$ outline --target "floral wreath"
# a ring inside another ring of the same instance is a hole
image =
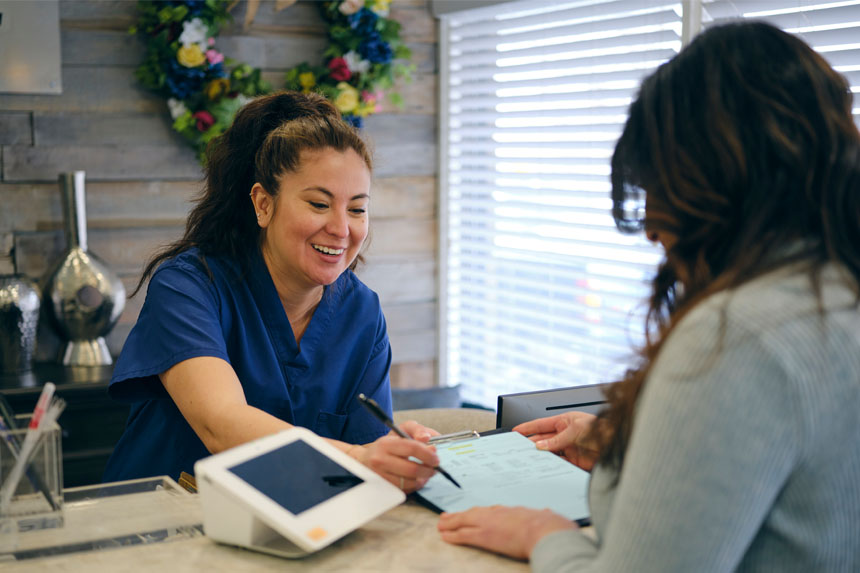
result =
[[[286,89],[306,92],[316,91],[333,101],[345,119],[357,127],[362,127],[363,118],[376,112],[383,93],[393,87],[395,80],[402,78],[408,82],[415,65],[399,63],[394,60],[409,60],[412,51],[400,40],[400,23],[387,17],[391,0],[338,0],[320,3],[322,14],[328,25],[329,46],[324,53],[323,66],[313,66],[303,63],[287,72]],[[398,93],[390,93],[389,100],[397,106],[402,106],[402,99]]]
[[[192,145],[201,161],[207,144],[230,126],[237,110],[255,96],[271,92],[271,86],[262,79],[260,70],[225,57],[214,45],[222,25],[232,19],[229,11],[237,2],[229,0],[138,0],[138,23],[129,31],[142,34],[145,44],[145,58],[134,74],[141,84],[166,98],[173,122],[172,127]],[[390,0],[337,0],[320,3],[320,9],[328,27],[329,46],[324,53],[323,66],[313,66],[303,62],[287,72],[284,88],[304,92],[316,91],[330,99],[352,125],[361,128],[364,117],[376,112],[382,95],[399,78],[410,80],[414,65],[394,61],[411,57],[411,51],[400,40],[400,24],[388,18]],[[389,100],[396,105],[403,105],[399,94],[389,94]]]

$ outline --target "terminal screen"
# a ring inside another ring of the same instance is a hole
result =
[[[234,474],[293,514],[297,515],[329,499],[362,483],[362,479],[356,476],[302,440],[298,440],[227,469]]]

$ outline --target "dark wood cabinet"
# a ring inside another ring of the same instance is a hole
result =
[[[17,414],[32,412],[44,383],[50,381],[56,383],[56,394],[68,403],[59,420],[62,431],[63,469],[64,487],[72,487],[100,482],[107,461],[126,424],[130,406],[112,400],[106,393],[111,373],[111,367],[99,367],[89,368],[77,367],[65,368],[56,364],[36,364],[32,373],[19,376],[6,376],[0,379],[0,390]]]

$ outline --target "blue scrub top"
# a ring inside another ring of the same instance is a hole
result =
[[[219,357],[230,363],[242,384],[247,403],[292,424],[311,429],[319,435],[352,443],[368,443],[387,433],[387,428],[361,407],[356,395],[364,392],[391,414],[390,373],[391,351],[378,296],[348,270],[327,288],[298,346],[270,274],[258,249],[251,258],[249,272],[243,275],[238,264],[223,257],[206,256],[204,265],[197,250],[191,249],[162,264],[151,278],[144,305],[117,361],[108,391],[112,398],[132,404],[128,424],[106,467],[104,482],[168,474],[176,480],[182,470],[192,474],[195,461],[210,454],[189,425],[160,382],[158,375],[181,361],[200,356]]]

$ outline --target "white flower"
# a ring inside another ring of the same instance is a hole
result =
[[[338,8],[341,13],[345,15],[350,15],[355,13],[359,11],[364,5],[364,0],[344,0]]]
[[[174,98],[169,98],[167,101],[171,116],[174,120],[188,112],[188,110],[184,104],[180,101]]]
[[[241,94],[238,94],[236,98],[239,103],[240,101],[240,106],[243,106],[253,100],[255,98],[252,98],[240,93]]]
[[[371,64],[368,60],[362,59],[361,56],[354,51],[348,51],[343,57],[349,69],[353,73],[365,73],[369,71]]]
[[[207,48],[207,40],[208,28],[200,18],[193,18],[192,20],[183,22],[183,31],[179,38],[179,42],[184,45],[193,44],[198,44],[204,53]]]

